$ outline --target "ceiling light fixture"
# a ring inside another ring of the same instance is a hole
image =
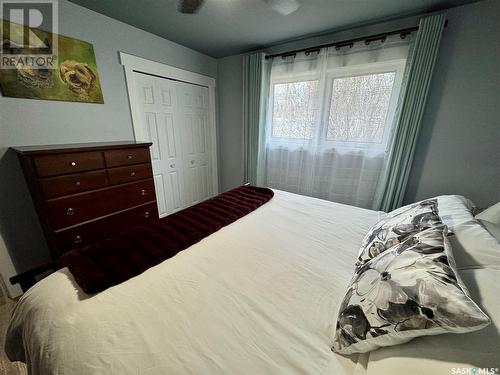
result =
[[[288,15],[296,11],[300,6],[299,0],[262,0],[267,4],[274,10],[283,15]],[[179,0],[178,6],[178,10],[182,13],[189,14],[193,14],[198,12],[205,0]]]

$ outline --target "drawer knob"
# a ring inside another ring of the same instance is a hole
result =
[[[190,163],[193,164],[196,162],[193,160],[191,160]]]
[[[136,173],[132,171],[131,173],[130,171],[130,176],[132,177],[136,175]]]
[[[69,164],[71,164],[71,166],[75,167],[77,164],[75,161],[73,161]]]
[[[175,164],[170,164],[170,168],[175,168]]]
[[[67,209],[67,215],[72,216],[70,215],[74,215],[75,211],[75,209],[71,207]]]
[[[141,195],[144,196],[147,194],[147,191],[144,189],[141,190]]]
[[[81,182],[80,181],[76,181],[75,184],[77,186],[81,186]]]
[[[145,219],[146,218],[149,218],[150,215],[148,211],[147,210],[144,214]]]
[[[82,242],[83,240],[81,236],[80,235],[76,235],[78,236],[75,236],[74,241],[75,244],[78,244]]]
[[[127,155],[127,159],[130,160],[134,157],[131,155]]]

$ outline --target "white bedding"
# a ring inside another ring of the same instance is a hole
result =
[[[368,230],[384,214],[279,191],[275,191],[275,196],[269,203],[141,275],[94,296],[86,296],[74,282],[66,269],[56,272],[37,284],[23,296],[15,309],[8,334],[6,349],[11,358],[26,361],[32,374],[50,375],[55,374],[121,374],[147,375],[166,374],[398,374],[410,364],[415,373],[436,374],[451,373],[461,354],[431,360],[419,369],[419,361],[412,357],[412,347],[420,353],[426,353],[418,338],[411,343],[358,356],[343,357],[331,352],[330,347],[338,306],[345,292],[362,238]],[[500,323],[488,310],[500,311],[498,300],[490,293],[485,297],[486,311],[494,321],[492,337],[488,343],[494,353],[500,342],[497,328]],[[443,335],[445,341],[459,339],[458,335]],[[462,363],[479,366],[479,359],[472,364],[467,357]],[[440,361],[439,372],[433,372],[435,361]],[[491,353],[480,360],[492,362]]]

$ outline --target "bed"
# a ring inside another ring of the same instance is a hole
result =
[[[460,273],[475,300],[492,320],[492,324],[481,331],[461,335],[451,334],[418,338],[407,344],[377,350],[370,353],[342,356],[330,351],[338,308],[350,279],[360,244],[367,230],[386,214],[275,190],[274,198],[261,207],[140,275],[95,295],[87,295],[79,288],[68,269],[62,269],[45,278],[24,294],[14,310],[6,341],[6,351],[10,359],[25,361],[31,374],[53,375],[58,374],[297,374],[453,374],[473,367],[495,371],[500,367],[500,304],[498,300],[497,282],[500,278],[500,266],[476,263],[464,266]],[[446,220],[455,224],[470,213],[452,207]],[[461,200],[457,197],[444,197],[451,207]]]

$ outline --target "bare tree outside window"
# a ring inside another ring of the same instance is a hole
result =
[[[392,72],[380,73],[334,78],[331,87],[331,98],[326,126],[326,141],[332,141],[367,143],[382,143],[390,101],[396,73]],[[312,138],[318,113],[318,94],[319,80],[287,82],[273,84],[273,102],[272,137],[307,140]]]
[[[396,72],[385,72],[385,73],[354,76],[334,79],[332,85],[332,91],[326,138],[327,140],[351,142],[374,143],[382,143],[384,131],[393,86]]]
[[[273,89],[273,107],[272,130],[272,136],[282,138],[307,139],[311,139],[318,109],[318,80],[300,81],[295,82],[274,84]]]

